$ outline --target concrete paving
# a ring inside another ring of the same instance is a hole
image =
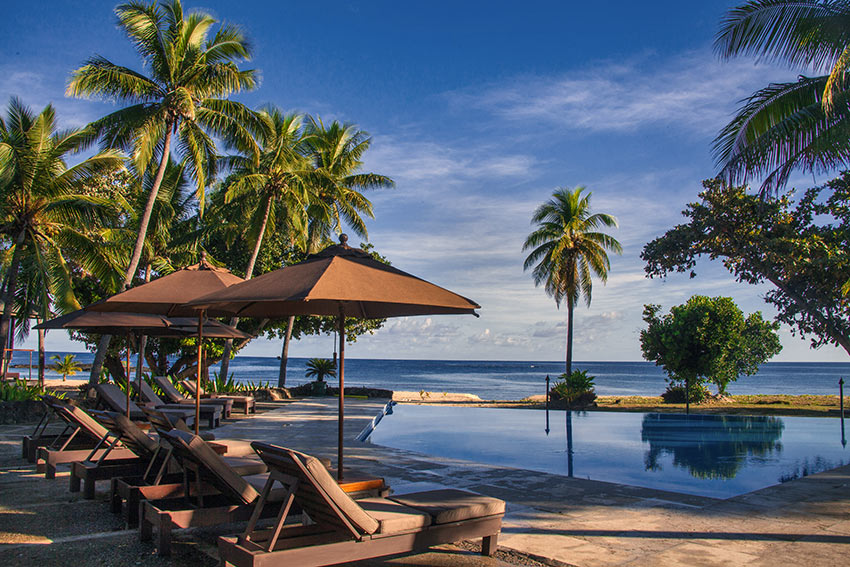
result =
[[[361,562],[356,565],[487,566],[530,564],[591,566],[766,565],[850,565],[850,465],[726,500],[721,500],[435,457],[348,440],[345,466],[383,477],[396,493],[440,487],[464,488],[506,500],[508,507],[500,542],[502,552],[494,559],[475,556],[472,545],[446,546],[425,554],[387,560]],[[133,534],[122,530],[103,502],[82,500],[67,491],[67,474],[49,482],[35,476],[19,457],[19,436],[27,427],[3,425],[0,429],[0,562],[55,564],[65,557],[78,566],[112,564],[108,558],[114,557],[117,564],[162,565],[149,547],[138,543]],[[336,460],[336,399],[293,400],[274,410],[231,422],[215,431],[218,438],[260,439]],[[222,530],[193,530],[177,535],[173,564],[215,564],[215,536]],[[351,439],[384,406],[384,401],[352,400],[346,403],[346,439]],[[100,549],[101,562],[91,562],[93,549]]]

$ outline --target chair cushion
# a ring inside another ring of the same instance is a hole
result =
[[[367,498],[356,501],[358,505],[372,517],[379,522],[380,526],[377,533],[382,534],[398,533],[419,530],[431,524],[432,518],[428,513],[406,506],[385,498]]]
[[[242,457],[250,456],[256,458],[256,454],[251,446],[250,441],[239,439],[220,439],[216,442],[227,447],[227,456]]]
[[[505,501],[465,491],[452,489],[444,489],[399,495],[393,495],[388,499],[430,514],[435,524],[443,524],[475,518],[501,514],[505,513]]]
[[[266,473],[267,467],[261,460],[254,458],[225,456],[221,458],[232,468],[234,472],[240,476],[243,476]]]

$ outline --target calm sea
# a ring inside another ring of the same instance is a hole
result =
[[[519,399],[531,395],[545,393],[545,376],[555,377],[563,371],[563,362],[409,360],[346,359],[346,385],[374,387],[395,390],[471,393],[486,399]],[[838,379],[850,380],[850,363],[766,363],[755,376],[744,376],[729,386],[728,391],[733,394],[838,394]],[[598,395],[659,395],[666,388],[665,373],[653,364],[646,362],[575,362],[574,367],[588,370],[594,377]],[[238,356],[231,362],[231,370],[238,381],[269,382],[276,385],[280,361],[273,357]],[[307,358],[292,358],[288,363],[287,386],[294,386],[310,381],[305,376]],[[77,354],[77,361],[88,364],[94,358],[91,353]],[[16,353],[13,363],[29,363],[25,353]],[[48,377],[59,377],[56,373],[48,372]],[[17,369],[25,377],[27,369]],[[80,373],[74,378],[84,378]]]

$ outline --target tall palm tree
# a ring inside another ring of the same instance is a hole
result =
[[[12,253],[4,275],[3,301],[4,308],[0,324],[0,372],[2,372],[14,299],[19,291],[18,276],[22,263],[26,261],[41,273],[41,281],[50,285],[43,290],[66,308],[75,304],[61,244],[63,238],[96,222],[103,209],[110,204],[103,199],[82,194],[82,188],[91,178],[123,167],[123,155],[115,150],[104,150],[69,168],[65,162],[67,157],[88,147],[95,138],[90,128],[62,131],[58,130],[54,109],[49,105],[36,116],[18,99],[12,98],[9,104],[5,120],[0,119],[0,236],[6,239]]]
[[[372,143],[368,132],[360,130],[354,124],[341,124],[337,120],[326,126],[320,118],[310,117],[307,122],[305,142],[308,148],[308,154],[314,169],[319,173],[317,192],[310,200],[308,207],[307,252],[314,253],[329,242],[332,233],[341,233],[345,223],[359,236],[368,239],[368,233],[362,215],[373,218],[371,202],[362,194],[363,190],[394,187],[394,181],[386,176],[369,172],[359,172],[363,165],[363,156]],[[289,345],[295,318],[290,316],[282,347],[278,386],[284,388]]]
[[[292,114],[286,115],[273,106],[269,106],[258,113],[264,127],[258,136],[260,151],[258,163],[251,156],[235,155],[224,159],[234,172],[226,188],[225,203],[230,205],[236,201],[250,210],[250,220],[243,233],[254,245],[245,270],[245,280],[251,279],[267,230],[284,225],[291,237],[300,242],[305,240],[307,225],[307,207],[311,200],[311,194],[321,180],[305,156],[303,116]],[[225,344],[220,371],[220,376],[227,376],[232,348],[232,339],[227,339]],[[238,325],[239,318],[232,318],[231,325]],[[276,222],[280,215],[285,222]]]
[[[242,32],[235,26],[222,23],[211,38],[211,29],[218,21],[200,10],[184,15],[181,0],[166,0],[159,5],[137,1],[119,5],[115,10],[119,25],[136,49],[150,73],[145,75],[96,55],[73,73],[67,89],[67,95],[80,97],[97,96],[124,101],[130,105],[93,123],[105,144],[127,150],[140,177],[155,165],[156,172],[140,222],[136,242],[125,273],[123,289],[129,287],[138,269],[150,217],[170,156],[174,135],[178,140],[177,149],[188,161],[196,186],[201,214],[204,207],[205,187],[215,174],[216,148],[212,135],[222,137],[243,150],[256,147],[250,133],[254,113],[241,104],[221,98],[233,93],[256,88],[257,80],[254,70],[239,70],[237,62],[250,60],[250,47]],[[109,337],[103,336],[92,369],[92,381],[99,374]]]
[[[574,309],[582,295],[589,308],[591,301],[593,273],[604,283],[607,279],[610,264],[606,250],[621,254],[623,249],[617,239],[596,230],[602,226],[617,227],[616,217],[602,213],[591,214],[590,201],[591,193],[583,194],[585,187],[579,186],[574,191],[563,187],[555,191],[551,199],[536,209],[531,221],[539,226],[527,238],[523,246],[523,251],[532,249],[524,263],[524,270],[533,267],[532,273],[536,285],[544,284],[546,292],[555,299],[557,305],[566,300],[568,315],[568,323],[566,347],[566,373],[571,375]]]
[[[716,52],[725,60],[740,55],[752,55],[764,61],[780,62],[803,72],[815,72],[818,76],[801,76],[794,82],[771,84],[755,93],[746,100],[733,120],[715,138],[713,150],[722,175],[731,183],[741,183],[753,176],[764,177],[762,191],[772,192],[781,189],[794,169],[822,173],[850,165],[850,74],[850,0],[752,0],[730,10],[723,21],[715,43]]]

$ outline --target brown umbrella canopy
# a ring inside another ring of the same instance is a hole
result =
[[[343,244],[332,246],[300,263],[262,275],[240,284],[191,301],[190,305],[245,316],[269,318],[293,315],[320,315],[339,316],[341,307],[346,317],[369,319],[403,316],[439,314],[474,314],[474,310],[480,307],[477,303],[443,288],[375,260],[365,251],[346,246],[343,240]]]
[[[226,288],[244,280],[232,274],[228,270],[212,266],[202,257],[201,262],[117,294],[86,307],[88,311],[114,312],[118,311],[161,314],[170,317],[197,317],[198,310],[184,306],[189,301]],[[221,316],[230,314],[207,309],[208,316]]]
[[[94,312],[83,310],[77,311],[52,319],[35,326],[34,329],[71,329],[100,334],[125,334],[140,331],[146,333],[151,331],[167,329],[171,324],[167,318],[157,315],[145,313],[138,313],[118,312],[112,313]]]
[[[300,263],[271,272],[221,291],[190,301],[192,306],[229,312],[241,316],[276,318],[294,315],[321,315],[338,317],[339,347],[339,381],[338,478],[343,478],[345,323],[345,317],[368,319],[435,314],[477,314],[473,311],[481,306],[471,300],[402,271],[374,260],[367,252],[346,246],[346,235],[340,235],[340,245],[331,246]]]

